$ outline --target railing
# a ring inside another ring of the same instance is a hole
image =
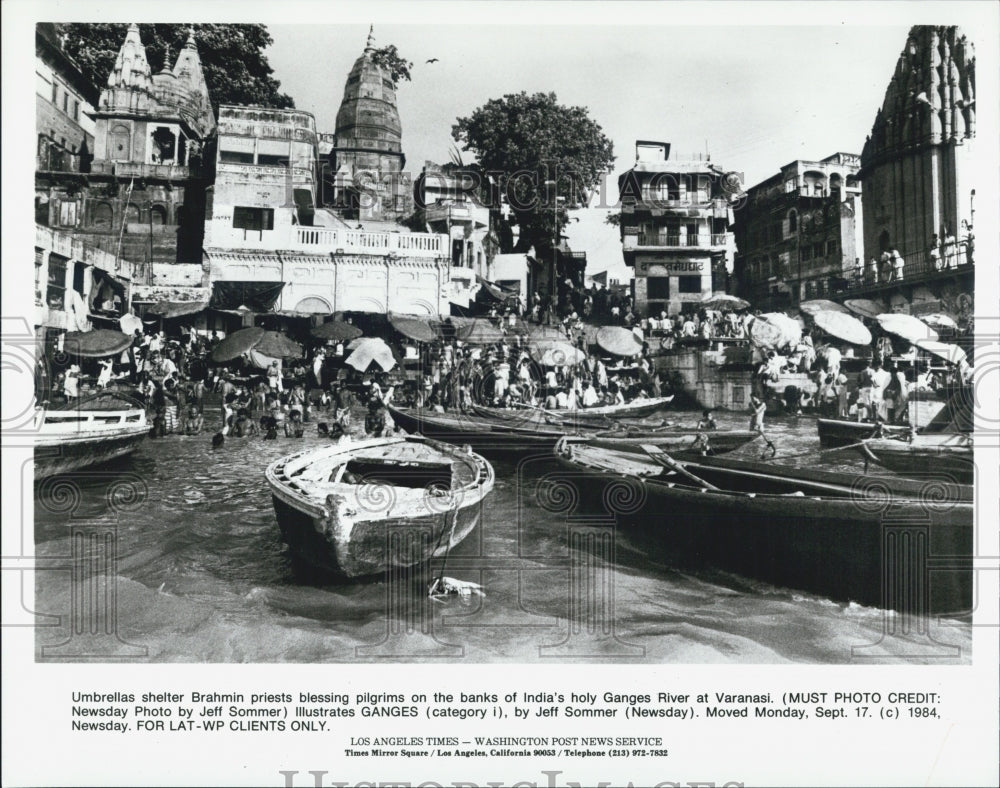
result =
[[[447,254],[447,247],[444,236],[436,234],[372,232],[334,228],[322,228],[297,226],[293,228],[292,242],[297,247],[322,247],[330,251],[341,250],[348,252],[387,254],[395,252],[410,256],[441,256]]]
[[[878,267],[873,271],[867,261],[862,272],[850,271],[843,274],[846,281],[845,290],[855,290],[879,287],[900,282],[915,281],[956,272],[974,264],[974,253],[968,249],[968,240],[964,239],[954,244],[937,250],[937,256],[932,256],[929,250],[922,250],[903,256],[903,267],[898,273],[893,267],[890,261],[886,263],[878,262]]]
[[[198,170],[187,165],[140,163],[119,161],[121,162],[92,162],[92,172],[99,173],[113,174],[120,177],[153,178],[171,180],[187,179],[192,177],[196,177],[200,174]]]
[[[262,123],[253,121],[230,119],[220,119],[218,126],[218,133],[263,138],[293,140],[312,143],[316,141],[316,133],[304,128],[293,128],[288,126],[269,123]]]
[[[467,221],[472,219],[472,211],[470,207],[465,205],[428,205],[425,210],[425,214],[428,221],[442,221],[450,219],[452,221]]]
[[[643,233],[638,233],[636,246],[641,247],[675,247],[679,248],[692,247],[706,248],[724,246],[728,245],[731,234],[727,233],[718,234],[674,235]]]

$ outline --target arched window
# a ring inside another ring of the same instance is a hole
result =
[[[889,251],[890,246],[890,238],[889,234],[887,230],[883,230],[879,236],[879,247],[881,252]]]
[[[797,232],[797,226],[798,220],[797,211],[793,209],[789,212],[788,217],[788,222],[789,232],[793,233]]]
[[[140,223],[140,211],[138,206],[133,203],[129,203],[126,209],[126,223]]]
[[[111,206],[107,203],[101,202],[94,207],[92,220],[94,228],[98,230],[110,231],[113,223],[113,212]]]
[[[829,185],[831,191],[837,190],[838,191],[841,189],[842,181],[841,175],[837,173],[832,173],[829,179]]]
[[[164,207],[160,205],[155,205],[149,210],[151,211],[150,222],[154,225],[162,225],[166,224],[166,211]]]
[[[118,124],[111,129],[108,136],[108,158],[112,161],[126,161],[131,159],[131,136],[128,127],[122,124]]]

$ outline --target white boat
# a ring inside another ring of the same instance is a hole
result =
[[[38,480],[62,473],[75,471],[124,456],[134,451],[149,433],[145,407],[119,393],[103,392],[60,408],[37,408],[35,414],[34,478]]]
[[[265,473],[271,492],[279,527],[295,558],[321,570],[350,578],[374,575],[391,567],[412,565],[445,554],[471,532],[480,519],[482,499],[493,489],[495,476],[491,463],[471,451],[413,435],[369,440],[309,449],[272,462]]]

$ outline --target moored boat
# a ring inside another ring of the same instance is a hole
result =
[[[712,454],[732,451],[757,437],[757,433],[744,430],[724,430],[702,431],[693,428],[622,425],[615,429],[606,429],[604,425],[589,423],[573,423],[571,419],[551,424],[542,411],[497,409],[494,416],[431,411],[424,409],[401,409],[390,405],[388,409],[396,424],[411,433],[416,433],[453,443],[471,445],[475,450],[489,454],[540,451],[549,452],[562,437],[570,435],[586,439],[597,445],[637,452],[641,442],[653,443],[671,451],[694,451]]]
[[[271,490],[274,508],[283,537],[298,561],[341,577],[354,578],[377,574],[395,566],[409,566],[443,554],[462,541],[479,522],[482,500],[494,487],[494,470],[487,460],[471,452],[415,436],[373,439],[306,450],[275,461],[264,472]]]
[[[598,501],[629,501],[627,510],[615,512],[620,520],[643,530],[654,543],[676,559],[719,568],[789,588],[820,594],[836,600],[919,613],[968,612],[972,604],[973,487],[939,481],[931,491],[926,483],[889,476],[858,475],[789,467],[721,457],[671,458],[652,449],[645,457],[566,439],[556,445],[556,456],[574,480],[583,507]],[[627,485],[628,495],[614,488]]]
[[[972,436],[964,433],[920,433],[907,436],[872,438],[862,442],[859,449],[864,457],[894,472],[919,479],[930,480],[937,479],[971,485],[974,481],[975,468]]]
[[[876,424],[871,422],[861,422],[842,419],[831,419],[819,418],[817,422],[817,430],[821,446],[826,448],[843,447],[854,445],[880,434],[902,436],[909,433],[909,427],[897,425]]]
[[[633,418],[651,415],[663,409],[673,401],[674,395],[652,398],[640,398],[624,404],[588,407],[571,410],[545,411],[538,408],[526,406],[514,410],[524,409],[540,411],[553,420],[594,421],[603,422],[620,418]],[[507,409],[476,405],[472,407],[477,414],[485,416],[503,416],[510,413]]]
[[[134,452],[149,433],[145,409],[141,404],[118,392],[102,392],[58,408],[40,408],[35,411],[34,476],[37,480],[107,462]]]

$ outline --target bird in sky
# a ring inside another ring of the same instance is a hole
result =
[[[433,58],[426,60],[426,64],[427,62],[428,64],[437,62],[440,60],[437,58]]]

